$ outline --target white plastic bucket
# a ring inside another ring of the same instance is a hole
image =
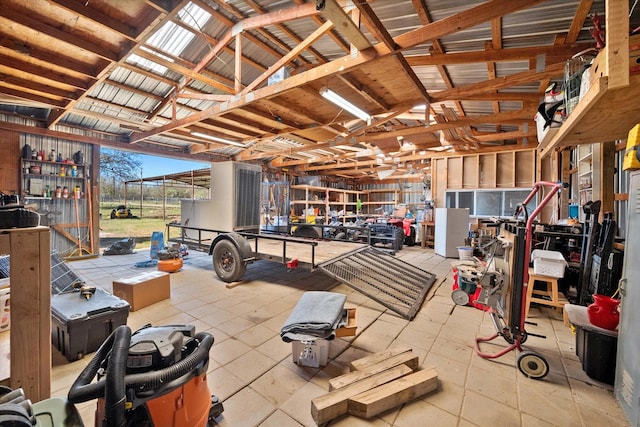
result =
[[[471,247],[467,246],[461,246],[457,248],[459,256],[459,259],[463,260],[472,259],[473,257],[473,250]]]

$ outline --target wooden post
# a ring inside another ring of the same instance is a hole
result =
[[[50,232],[48,227],[38,227],[4,230],[0,233],[0,254],[10,254],[11,288],[11,302],[10,317],[11,333],[10,346],[11,362],[9,384],[11,388],[22,388],[27,398],[36,402],[50,397],[51,381],[51,274],[50,251]]]

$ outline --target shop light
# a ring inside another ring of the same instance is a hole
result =
[[[323,87],[320,91],[321,96],[355,116],[362,120],[366,121],[368,124],[371,120],[371,117],[368,113],[356,106],[351,103],[333,91],[325,87]]]
[[[246,146],[245,145],[238,142],[203,133],[199,132],[191,132],[192,137],[193,136],[202,138],[230,145],[238,146],[239,147],[246,148]]]

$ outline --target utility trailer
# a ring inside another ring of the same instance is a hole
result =
[[[435,281],[434,275],[396,258],[390,254],[367,245],[373,237],[370,232],[364,243],[325,241],[290,236],[256,233],[260,228],[260,201],[262,177],[261,165],[230,161],[213,163],[211,169],[210,200],[185,200],[181,207],[181,224],[167,224],[167,240],[172,241],[170,234],[171,228],[179,228],[181,237],[177,241],[208,252],[212,257],[213,266],[218,277],[226,283],[238,281],[244,276],[248,264],[258,260],[277,261],[291,269],[306,265],[312,270],[319,268],[330,276],[346,284],[406,318],[411,320],[424,300],[427,291]],[[379,236],[380,241],[401,241],[395,236]]]
[[[384,251],[365,244],[342,241],[332,241],[314,240],[283,235],[259,234],[248,232],[231,232],[193,227],[172,223],[167,225],[167,240],[177,242],[202,250],[207,250],[212,259],[214,270],[221,280],[228,283],[238,281],[244,276],[248,264],[260,260],[279,262],[289,270],[307,266],[312,271],[319,269],[329,276],[349,286],[409,320],[413,319],[425,298],[428,290],[436,280],[436,276],[397,258],[388,251]],[[187,238],[187,231],[195,232],[199,235],[215,236],[212,238],[195,241]],[[171,238],[171,228],[179,228],[181,237]]]
[[[170,223],[167,227],[167,240],[183,244],[199,250],[207,250],[212,257],[215,272],[222,281],[233,282],[240,280],[246,271],[247,265],[255,261],[264,260],[281,263],[289,269],[295,269],[299,267],[307,267],[312,271],[316,269],[318,265],[364,245],[345,241],[334,241],[314,240],[286,235],[257,233],[244,231],[232,232],[193,227]],[[180,237],[171,237],[171,228],[180,229]],[[206,237],[197,240],[187,237],[193,234]]]

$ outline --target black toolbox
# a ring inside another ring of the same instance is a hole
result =
[[[70,361],[81,359],[84,355],[96,351],[107,337],[119,326],[126,324],[129,311],[129,303],[101,289],[97,288],[92,296],[88,299],[81,296],[79,292],[69,292],[52,295],[51,300],[52,326],[52,344]]]

